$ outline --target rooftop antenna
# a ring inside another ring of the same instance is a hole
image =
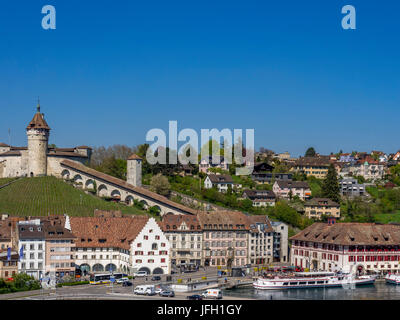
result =
[[[11,130],[9,127],[8,132],[8,140],[10,147],[11,145]]]

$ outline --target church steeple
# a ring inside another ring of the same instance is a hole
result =
[[[40,100],[38,96],[37,112],[38,113],[40,113]]]

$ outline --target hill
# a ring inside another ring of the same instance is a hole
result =
[[[146,212],[135,207],[122,204],[112,203],[91,195],[87,194],[81,190],[77,189],[61,180],[54,177],[36,177],[32,178],[21,178],[5,187],[0,189],[0,213],[7,213],[13,216],[32,216],[61,215],[65,213],[71,216],[93,216],[94,209],[107,210],[120,210],[124,213],[131,214],[146,214]],[[0,179],[0,187],[10,181],[10,179]]]

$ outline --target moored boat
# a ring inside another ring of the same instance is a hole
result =
[[[386,282],[387,283],[399,285],[400,283],[400,274],[387,274],[384,278]]]
[[[349,274],[336,273],[332,272],[301,272],[296,274],[292,277],[278,277],[267,279],[269,278],[258,278],[253,284],[254,289],[269,290],[292,289],[314,288],[343,287],[350,284],[357,286],[371,284],[375,282],[375,276],[363,276],[355,277]]]

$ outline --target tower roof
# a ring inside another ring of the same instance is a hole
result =
[[[42,113],[40,113],[40,104],[38,101],[37,110],[37,111],[34,116],[30,123],[28,124],[27,129],[45,129],[50,130],[50,128],[44,118]]]
[[[142,158],[141,158],[137,155],[136,154],[132,154],[128,159],[129,160],[142,160]]]

